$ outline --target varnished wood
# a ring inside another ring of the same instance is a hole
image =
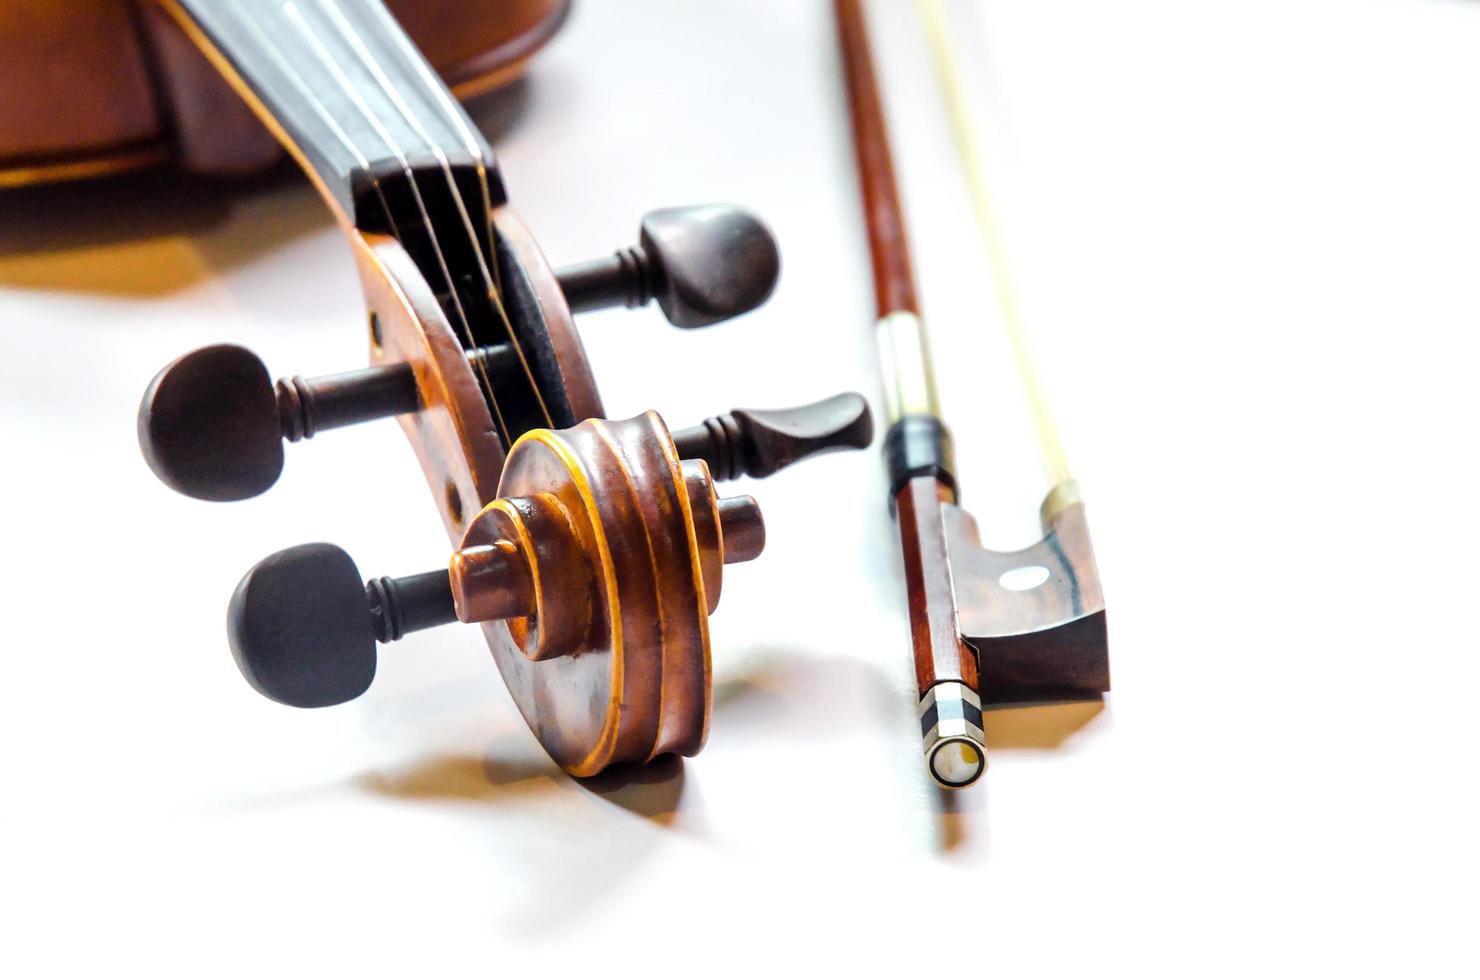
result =
[[[960,633],[982,658],[981,696],[986,704],[1094,699],[1111,689],[1104,600],[1082,502],[1075,501],[1051,514],[1045,524],[1043,539],[1026,549],[1001,553],[982,548],[974,517],[951,503],[941,503],[940,514]],[[1047,574],[1042,585],[1017,592],[1003,586],[1003,576],[1016,570],[1042,568]]]
[[[108,171],[112,160],[120,166],[138,166],[159,159],[145,150],[162,142],[168,127],[155,106],[146,47],[138,32],[130,5],[122,0],[98,0],[72,3],[55,0],[6,0],[0,4],[0,186],[20,172],[28,182],[46,179],[49,172],[72,177]]]
[[[478,581],[496,581],[454,558],[452,579],[463,619],[475,620],[493,606],[527,610],[527,614],[484,626],[497,665],[527,723],[553,758],[574,775],[591,775],[616,762],[643,762],[663,753],[696,754],[704,743],[711,706],[711,667],[707,615],[718,600],[722,570],[722,511],[703,463],[682,466],[663,422],[652,412],[626,421],[591,420],[558,432],[533,432],[516,445],[505,466],[499,497],[474,519],[461,543],[461,553],[478,552],[478,561],[492,560],[485,549],[509,546],[520,552],[529,574],[515,574],[521,597],[505,597],[502,582],[494,583],[495,596],[477,594]]]
[[[764,539],[753,503],[744,506],[729,537],[707,468],[699,460],[682,464],[664,424],[653,413],[625,422],[592,421],[562,432],[529,434],[506,458],[476,379],[442,310],[397,242],[384,236],[360,235],[352,239],[374,325],[371,347],[376,364],[409,363],[420,387],[421,410],[401,417],[458,554],[517,539],[538,576],[509,593],[507,580],[477,576],[469,559],[453,558],[453,581],[460,584],[468,622],[529,610],[528,615],[482,625],[497,664],[529,725],[557,762],[577,775],[590,775],[617,761],[645,761],[660,753],[697,753],[707,734],[711,683],[707,617],[718,601],[727,540],[734,550],[731,561],[755,557]],[[569,375],[579,403],[601,409],[583,356]],[[478,594],[476,582],[503,581],[499,595]],[[536,501],[558,502],[560,520],[545,515]],[[561,546],[574,526],[580,547]],[[521,228],[510,220],[502,231],[517,235]],[[560,614],[539,615],[552,604]],[[607,706],[593,716],[591,704]]]
[[[956,592],[943,509],[952,498],[950,490],[928,475],[910,479],[896,494],[895,507],[900,534],[917,686],[920,697],[939,682],[959,680],[975,691],[979,689],[977,658],[963,641],[957,614]]]
[[[151,2],[140,7],[138,19],[153,58],[157,111],[170,128],[168,147],[175,165],[195,173],[225,176],[241,176],[262,170],[283,158],[284,146],[257,117],[251,105],[243,99],[161,4]]]
[[[423,0],[391,0],[388,4],[400,23],[459,98],[470,99],[511,81],[523,71],[529,59],[555,35],[569,14],[571,0],[460,0],[454,3],[434,3]]]
[[[718,480],[731,479],[744,475],[765,478],[804,458],[838,450],[866,448],[871,444],[874,432],[872,416],[865,398],[855,393],[845,393],[807,405],[781,410],[756,410],[738,409],[706,419],[701,423],[674,433],[674,440],[684,458],[703,459]]]
[[[153,0],[89,0],[74,3],[51,0],[8,0],[0,6],[0,187],[84,177],[174,163],[199,172],[233,174],[262,168],[279,158],[282,150],[177,30],[154,15]],[[390,6],[420,49],[460,97],[472,97],[518,77],[533,54],[554,35],[568,14],[569,0],[459,0],[453,3],[390,0]]]
[[[835,0],[835,9],[854,136],[854,144],[873,269],[877,310],[879,318],[898,312],[920,312],[909,252],[904,214],[898,194],[884,111],[876,79],[861,0]]]
[[[507,240],[499,232],[504,190],[491,149],[384,10],[372,2],[343,7],[338,0],[303,0],[291,6],[272,3],[247,15],[231,0],[162,0],[165,9],[304,168],[350,234],[389,232],[398,240],[442,309],[442,319],[465,352],[502,344],[512,354],[496,377],[484,361],[473,371],[504,449],[527,428],[577,422],[577,407],[599,411],[565,302],[538,252],[515,227]],[[486,503],[486,494],[464,499],[448,489],[449,513]]]
[[[422,409],[399,420],[418,458],[451,540],[459,541],[469,518],[496,496],[505,451],[490,410],[460,342],[435,296],[399,243],[387,235],[355,233],[350,238],[369,314],[366,333],[372,364],[410,364],[416,375]]]
[[[500,433],[460,340],[432,292],[402,248],[388,236],[356,233],[351,237],[372,325],[366,330],[372,364],[411,364],[421,393],[422,411],[400,417],[400,422],[417,455],[453,544],[459,543],[470,518],[497,497],[505,455]],[[495,211],[494,225],[523,261],[521,267],[533,285],[573,409],[585,419],[604,415],[597,387],[573,321],[543,255],[510,208]]]

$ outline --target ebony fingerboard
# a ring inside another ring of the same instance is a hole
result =
[[[358,222],[367,175],[448,162],[455,170],[483,171],[491,207],[505,202],[505,194],[492,151],[467,116],[379,0],[165,0],[167,5],[271,125],[342,210]]]
[[[401,242],[436,295],[454,331],[467,350],[506,350],[509,356],[482,359],[478,374],[506,447],[528,429],[569,423],[570,413],[562,385],[537,382],[523,334],[544,335],[507,314],[524,309],[518,295],[505,295],[505,273],[491,224],[492,210],[507,200],[492,151],[459,104],[379,0],[163,0],[168,9],[307,169],[337,210],[359,230],[389,233]]]

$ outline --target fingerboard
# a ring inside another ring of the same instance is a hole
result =
[[[367,186],[374,175],[446,165],[459,172],[483,173],[491,207],[506,201],[493,152],[469,118],[379,0],[166,0],[166,5],[206,49],[332,199],[357,224],[380,217],[364,215]]]
[[[164,4],[310,174],[335,209],[357,229],[394,234],[417,265],[466,350],[504,350],[504,356],[480,359],[480,379],[506,447],[528,429],[572,423],[563,384],[537,381],[524,350],[531,341],[523,328],[527,316],[509,316],[530,306],[520,295],[504,295],[503,282],[522,283],[492,231],[492,210],[507,201],[492,149],[380,0],[163,0]]]

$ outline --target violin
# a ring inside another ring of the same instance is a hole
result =
[[[337,218],[356,262],[365,301],[369,367],[325,377],[273,379],[259,358],[237,345],[215,345],[184,355],[157,374],[139,407],[138,435],[145,458],[165,485],[196,498],[229,502],[267,491],[285,465],[284,446],[341,426],[395,416],[414,448],[453,548],[447,567],[409,576],[365,578],[347,553],[330,543],[305,544],[267,557],[247,573],[229,603],[228,632],[232,654],[249,684],[271,699],[301,708],[340,704],[365,692],[375,675],[379,647],[415,630],[456,622],[478,624],[521,713],[550,757],[571,774],[587,777],[613,764],[701,750],[713,705],[709,620],[719,601],[726,565],[756,559],[764,547],[764,523],[754,498],[720,496],[715,482],[743,475],[765,477],[808,456],[870,444],[873,424],[864,398],[850,393],[780,412],[735,410],[673,432],[655,412],[608,421],[573,318],[582,311],[655,302],[675,327],[703,327],[752,311],[770,296],[779,274],[779,249],[763,221],[743,209],[719,205],[657,210],[641,221],[638,244],[575,267],[553,271],[513,209],[496,157],[432,66],[379,0],[166,0],[161,8],[241,96],[307,173]]]
[[[170,166],[209,175],[240,175],[268,167],[280,159],[283,149],[174,21],[154,4],[123,0],[57,3],[52,0],[7,0],[0,8],[0,145],[0,188]],[[529,59],[557,32],[568,14],[570,0],[389,0],[388,8],[444,82],[461,99],[472,98],[512,81],[522,73]]]

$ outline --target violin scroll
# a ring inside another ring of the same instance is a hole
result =
[[[349,700],[367,691],[376,671],[377,641],[389,642],[411,631],[461,620],[494,629],[493,654],[522,712],[552,757],[576,775],[593,773],[616,761],[642,761],[665,752],[696,753],[703,743],[711,701],[707,618],[718,606],[724,565],[755,559],[764,547],[764,525],[758,505],[751,497],[720,498],[704,461],[683,459],[661,418],[652,412],[624,421],[591,420],[562,431],[535,430],[520,440],[508,456],[498,496],[473,517],[446,570],[366,582],[349,556],[330,544],[310,544],[288,549],[259,562],[243,579],[229,607],[229,635],[239,669],[256,690],[274,700],[298,707],[321,707]]]
[[[452,546],[447,567],[420,575],[364,581],[346,553],[323,543],[278,553],[248,573],[231,604],[230,634],[237,663],[258,691],[290,704],[319,707],[356,697],[374,680],[378,643],[452,620],[478,624],[517,706],[550,758],[575,775],[590,775],[615,762],[697,752],[705,740],[711,703],[708,617],[718,606],[725,564],[755,559],[766,542],[759,508],[749,497],[719,498],[715,478],[767,474],[820,451],[865,443],[872,432],[861,399],[773,416],[735,411],[675,440],[657,414],[609,422],[573,318],[581,311],[655,301],[673,325],[697,328],[749,312],[770,296],[779,275],[779,253],[769,229],[751,213],[721,205],[654,211],[642,221],[637,246],[557,273],[511,207],[495,154],[380,2],[241,5],[233,0],[173,0],[165,9],[302,164],[342,224],[359,271],[368,324],[370,368],[326,377],[273,380],[259,358],[240,347],[214,346],[179,359],[154,378],[139,413],[138,433],[148,463],[169,487],[205,499],[236,500],[267,490],[282,472],[283,445],[331,428],[395,415],[415,453]]]

